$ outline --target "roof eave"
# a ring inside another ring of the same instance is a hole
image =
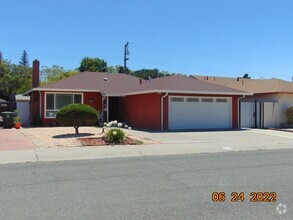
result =
[[[82,89],[65,89],[49,88],[34,88],[24,93],[23,95],[27,95],[32,92],[37,91],[43,91],[47,92],[45,91],[51,92],[49,91],[64,92],[101,92],[100,90],[96,90]]]
[[[124,94],[125,96],[130,95],[146,94],[151,93],[170,93],[187,94],[199,94],[216,95],[243,95],[252,96],[253,94],[254,93],[238,92],[223,92],[205,91],[193,91],[175,90],[146,90],[144,91],[143,91],[127,93]]]

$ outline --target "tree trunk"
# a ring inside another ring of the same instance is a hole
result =
[[[78,126],[73,128],[75,128],[75,134],[79,134],[78,128],[80,128]]]

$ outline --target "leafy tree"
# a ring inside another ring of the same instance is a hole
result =
[[[0,93],[0,97],[5,98],[6,98],[11,94],[16,94],[23,93],[26,91],[31,89],[32,85],[31,86],[32,76],[32,72],[31,68],[20,65],[12,64],[11,65],[10,61],[4,60],[2,60],[0,64]]]
[[[84,104],[71,104],[66,106],[65,106],[59,110],[56,116],[56,118],[60,125],[67,126],[73,126],[75,129],[75,134],[79,134],[79,127],[85,125],[94,125],[98,120],[98,112],[92,107],[88,105]]]
[[[42,68],[41,73],[41,81],[44,82],[52,82],[60,80],[76,74],[78,73],[78,71],[70,70],[66,70],[62,67],[55,65],[54,64],[51,68],[46,66]]]
[[[78,69],[78,70],[82,72],[86,71],[97,72],[106,72],[107,70],[107,62],[106,62],[102,59],[96,58],[92,58],[87,57],[83,58]]]
[[[29,62],[28,55],[26,51],[27,50],[24,50],[20,59],[19,64],[26,67],[29,67]]]
[[[106,72],[109,73],[116,73],[116,71],[115,67],[111,66],[109,66],[106,68]]]
[[[131,74],[131,75],[141,78],[146,79],[146,80],[150,78],[154,78],[163,77],[164,75],[160,73],[161,72],[157,69],[143,69],[135,71],[134,70]]]
[[[248,73],[246,73],[242,76],[244,77],[242,78],[249,79],[251,78]]]

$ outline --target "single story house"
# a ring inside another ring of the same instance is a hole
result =
[[[287,121],[286,117],[285,112],[287,108],[293,106],[293,83],[291,82],[278,79],[275,78],[271,79],[263,79],[235,78],[223,77],[201,76],[191,76],[192,78],[217,85],[225,86],[231,88],[248,92],[254,94],[251,96],[246,96],[240,99],[240,127],[264,128],[273,127],[281,127],[286,126]]]
[[[238,107],[239,99],[251,94],[247,92],[184,76],[179,75],[147,80],[140,79],[129,75],[122,74],[87,72],[83,72],[62,80],[50,83],[43,86],[39,86],[39,61],[35,60],[33,63],[33,89],[25,93],[31,97],[30,106],[31,122],[39,122],[43,125],[49,125],[56,124],[56,114],[60,108],[68,104],[75,103],[82,103],[90,105],[100,112],[100,121],[106,121],[117,120],[122,122],[126,122],[131,126],[135,128],[157,130],[200,129],[238,128]]]

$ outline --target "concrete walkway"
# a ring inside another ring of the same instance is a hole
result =
[[[21,130],[11,129],[0,129],[0,151],[9,151],[22,150],[35,149],[36,146],[35,145],[31,140],[20,132],[19,131]]]

